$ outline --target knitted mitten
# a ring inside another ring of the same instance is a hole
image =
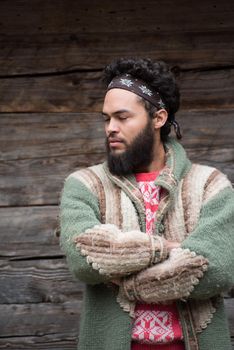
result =
[[[204,272],[207,268],[207,260],[203,257],[187,249],[176,248],[171,250],[168,259],[154,266],[144,270],[133,276],[123,279],[120,288],[120,295],[121,295],[131,301],[139,301],[147,303],[160,303],[167,302],[178,299],[184,299],[188,297],[194,288],[195,285],[199,283],[199,279],[203,276]]]
[[[75,238],[76,247],[80,250],[81,254],[87,258],[87,262],[91,264],[93,268],[99,271],[99,273],[112,277],[121,277],[141,270],[149,266],[154,263],[161,261],[167,257],[166,245],[164,244],[165,240],[160,237],[154,237],[140,231],[121,232],[115,225],[109,224],[104,224],[99,226],[95,226],[91,229],[89,229]]]

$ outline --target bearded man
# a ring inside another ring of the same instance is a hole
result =
[[[179,142],[169,136],[172,126],[175,131],[177,138],[181,138],[179,126],[174,117],[179,107],[179,91],[173,75],[166,64],[145,59],[120,59],[105,67],[104,76],[107,86],[102,113],[105,125],[107,156],[107,162],[74,172],[66,179],[61,202],[61,245],[67,257],[69,267],[75,278],[85,283],[86,287],[80,329],[78,350],[226,350],[231,348],[229,332],[221,293],[234,285],[234,196],[230,183],[224,174],[214,168],[191,163]]]

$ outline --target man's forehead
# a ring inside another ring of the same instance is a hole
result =
[[[117,98],[126,99],[136,100],[138,96],[138,95],[133,92],[124,89],[118,88],[114,88],[112,89],[107,91],[105,97],[105,99],[110,98],[119,99]]]
[[[139,97],[135,94],[132,92],[123,89],[115,88],[117,89],[112,89],[107,92],[104,99],[103,108],[103,112],[106,113],[105,111],[107,111],[110,109],[113,111],[126,110],[130,110],[136,106],[139,102]]]

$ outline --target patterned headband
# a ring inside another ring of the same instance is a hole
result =
[[[125,75],[118,76],[113,78],[113,79],[110,83],[107,88],[107,91],[114,88],[118,88],[127,90],[132,92],[140,96],[151,103],[158,108],[163,109],[161,108],[166,109],[166,107],[159,94],[159,93],[154,91],[143,81],[133,77],[129,74],[123,74]]]

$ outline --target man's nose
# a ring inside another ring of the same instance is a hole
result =
[[[112,133],[118,133],[120,131],[119,126],[119,125],[118,121],[113,118],[111,118],[106,126],[106,131],[109,136]]]

